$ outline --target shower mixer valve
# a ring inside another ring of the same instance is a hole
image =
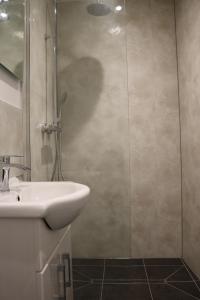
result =
[[[40,128],[42,133],[51,134],[54,132],[56,132],[60,133],[62,131],[61,126],[55,123],[42,123],[44,124],[40,124],[39,127]]]

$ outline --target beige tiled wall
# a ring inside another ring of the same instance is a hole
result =
[[[53,93],[52,72],[53,58],[49,49],[53,49],[51,44],[52,42],[52,34],[50,26],[51,21],[49,17],[52,8],[51,5],[53,1],[49,0],[31,0],[30,3],[30,80],[31,84],[30,93],[30,131],[31,153],[31,179],[36,181],[45,180],[49,180],[51,177],[54,154],[54,144],[55,140],[53,135],[42,135],[41,130],[39,127],[41,123],[52,122],[53,118]]]
[[[58,22],[59,51],[58,56],[59,68],[60,98],[65,91],[68,95],[67,102],[63,105],[62,116],[63,126],[62,143],[63,165],[64,176],[68,180],[72,180],[88,184],[92,191],[89,205],[73,225],[73,252],[75,256],[87,256],[91,257],[98,256],[130,256],[130,209],[129,186],[129,154],[128,105],[126,51],[124,20],[123,16],[118,18],[112,15],[108,17],[98,18],[88,15],[86,8],[86,2],[74,2],[62,3],[58,5]]]
[[[87,1],[61,1],[58,5],[58,44],[59,82],[60,98],[66,91],[69,97],[63,105],[63,123],[62,146],[63,170],[66,180],[73,180],[88,184],[92,190],[89,204],[73,225],[73,256],[98,257],[175,257],[181,255],[181,202],[180,179],[180,142],[175,37],[174,10],[174,2],[159,0],[128,0],[124,11],[118,15],[113,13],[105,17],[95,17],[88,14],[86,9]]]
[[[200,154],[199,156],[200,150],[200,37],[199,33],[200,23],[200,4],[199,0],[176,0],[176,7],[177,32],[178,50],[179,72],[180,92],[182,141],[182,153],[183,175],[183,255],[186,261],[195,272],[200,276],[200,261],[199,257],[200,249],[200,238],[199,240],[200,226],[199,218],[200,210]]]
[[[133,256],[154,257],[180,256],[181,250],[181,215],[180,138],[178,97],[177,86],[177,74],[174,9],[173,1],[131,1],[127,1],[127,12],[129,19],[127,26],[127,42],[129,105],[130,119],[130,135],[131,197],[131,243]]]

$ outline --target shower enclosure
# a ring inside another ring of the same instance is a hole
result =
[[[200,225],[198,221],[199,204],[198,197],[200,191],[198,187],[199,170],[198,147],[199,133],[196,129],[199,123],[198,96],[199,61],[198,48],[199,1],[176,0],[178,1],[147,0],[125,1],[116,0],[96,1],[61,1],[57,0],[58,98],[67,92],[68,100],[62,107],[62,169],[65,180],[75,180],[88,184],[93,191],[90,204],[73,226],[73,252],[75,257],[184,257],[194,271],[200,274],[200,266],[198,262],[199,243],[195,237],[199,233]]]
[[[73,254],[78,257],[180,257],[182,252],[181,233],[181,190],[180,135],[179,109],[174,8],[174,1],[103,1],[103,8],[94,1],[57,1],[58,93],[58,99],[66,92],[69,99],[62,109],[62,166],[64,179],[79,181],[89,185],[93,193],[90,204],[73,226]]]
[[[31,23],[30,28],[33,37],[31,47],[37,43],[37,53],[31,50],[31,79],[32,85],[30,105],[31,117],[31,159],[33,168],[32,180],[70,180],[83,183],[91,187],[92,193],[90,204],[72,226],[73,257],[96,258],[141,258],[150,257],[154,258],[183,257],[192,269],[200,276],[199,247],[198,235],[200,230],[199,213],[199,169],[200,163],[198,154],[200,136],[199,129],[199,40],[198,36],[200,3],[196,0],[106,0],[102,1],[82,0],[58,0],[54,2],[49,0],[50,11],[41,6],[40,13],[43,19],[54,21],[40,24]],[[35,129],[42,120],[58,128],[51,134],[41,134],[41,128]],[[34,149],[35,141],[39,144],[38,149]],[[46,33],[46,40],[42,40],[42,35]],[[40,64],[35,64],[39,56]],[[34,74],[40,74],[40,78],[36,78]],[[46,54],[41,51],[46,47]],[[38,6],[42,4],[36,0]]]

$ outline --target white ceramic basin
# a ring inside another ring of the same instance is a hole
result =
[[[72,182],[20,182],[10,185],[11,192],[0,192],[0,218],[43,218],[52,230],[58,229],[70,224],[80,213],[82,208],[84,207],[87,201],[87,197],[90,192],[90,188],[84,185]]]

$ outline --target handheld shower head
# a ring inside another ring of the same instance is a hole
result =
[[[62,95],[61,99],[58,112],[57,122],[60,122],[61,121],[62,113],[62,109],[63,105],[67,102],[68,98],[68,93],[66,92]]]
[[[64,92],[64,93],[61,100],[61,106],[66,102],[68,97],[68,93],[66,92]]]

